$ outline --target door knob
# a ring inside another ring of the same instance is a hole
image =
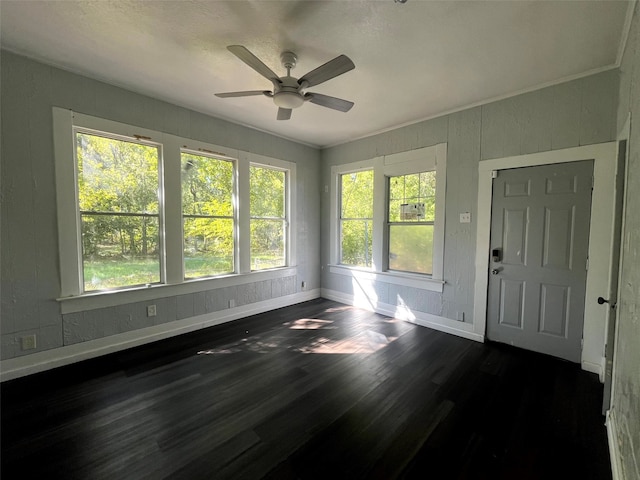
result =
[[[617,304],[613,303],[612,303],[608,300],[600,296],[600,297],[597,298],[597,303],[601,305],[605,303],[609,303],[611,307],[611,308],[615,308]]]
[[[496,268],[497,269],[492,269],[491,271],[492,275],[496,275],[499,274],[500,270]]]

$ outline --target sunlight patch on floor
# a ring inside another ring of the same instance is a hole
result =
[[[331,354],[367,354],[375,352],[388,346],[391,342],[395,341],[398,337],[388,337],[372,330],[371,329],[354,336],[339,340],[333,340],[326,338],[320,338],[311,343],[307,346],[297,349],[300,353]]]
[[[338,327],[332,326],[334,322],[332,321],[316,319],[299,319],[292,322],[288,322],[283,325],[287,326],[291,329],[307,330],[328,329],[334,329]]]

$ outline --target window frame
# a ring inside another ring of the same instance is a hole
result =
[[[165,259],[162,253],[164,249],[164,239],[161,233],[164,229],[163,171],[163,145],[145,138],[133,138],[117,133],[106,132],[90,128],[74,125],[72,129],[74,142],[73,147],[74,176],[75,204],[79,244],[77,253],[80,271],[80,294],[92,294],[107,290],[85,290],[85,278],[82,237],[82,218],[83,214],[80,208],[79,201],[78,174],[78,161],[77,134],[83,134],[156,148],[158,152],[158,163],[157,167],[158,183],[157,193],[158,205],[157,217],[158,221],[158,246],[159,280],[152,284],[164,284],[166,276]],[[148,283],[127,285],[116,287],[108,290],[135,288],[148,285]],[[140,215],[145,215],[141,211]]]
[[[291,220],[290,217],[291,205],[290,201],[291,193],[290,179],[291,175],[290,169],[284,168],[280,166],[252,161],[249,164],[249,171],[251,167],[268,169],[284,173],[284,217],[278,217],[277,219],[284,222],[284,236],[283,240],[284,248],[284,265],[279,267],[273,267],[265,269],[259,269],[255,270],[250,266],[250,272],[257,272],[286,267],[290,265],[290,251],[289,247],[291,234],[290,229]],[[250,197],[249,200],[249,227],[252,219],[258,219],[277,220],[272,217],[255,217],[251,215]],[[249,260],[251,265],[251,250],[249,250]],[[250,227],[249,229],[249,237],[251,234]]]
[[[371,280],[416,287],[438,292],[442,292],[444,283],[444,249],[447,143],[442,143],[433,146],[332,166],[331,171],[331,209],[332,221],[330,227],[330,273],[352,276],[357,276]],[[436,201],[433,246],[433,271],[431,275],[393,270],[389,270],[388,254],[389,244],[388,213],[388,177],[418,173],[427,171],[436,171]],[[340,239],[339,234],[340,210],[340,175],[370,169],[374,169],[373,232],[373,268],[354,267],[340,264]]]
[[[343,234],[343,223],[346,221],[362,221],[371,220],[372,226],[375,225],[373,210],[373,201],[374,195],[372,195],[372,202],[371,206],[372,212],[371,217],[350,218],[350,217],[342,217],[343,210],[342,179],[344,176],[367,172],[373,172],[375,178],[375,172],[373,168],[361,169],[339,173],[337,177],[338,187],[338,204],[337,208],[338,224],[337,233],[338,251],[337,264],[351,268],[370,268],[368,267],[362,267],[346,263],[343,262]],[[371,262],[373,266],[373,246],[372,249],[372,255]]]
[[[219,288],[292,275],[296,273],[296,226],[295,209],[291,208],[296,204],[296,167],[295,163],[126,124],[79,113],[53,106],[53,126],[60,278],[60,300],[63,314]],[[159,214],[163,224],[160,234],[160,261],[162,266],[161,277],[163,283],[104,290],[84,292],[82,286],[83,273],[80,216],[78,205],[76,145],[75,140],[75,129],[95,132],[104,136],[146,142],[159,146],[160,163]],[[183,151],[195,154],[233,160],[236,195],[234,199],[235,231],[234,273],[184,279],[184,268],[181,181],[181,155]],[[249,165],[252,163],[285,170],[287,179],[286,206],[288,214],[285,247],[287,266],[267,270],[251,272],[249,258]]]
[[[195,280],[218,277],[226,275],[234,274],[238,272],[238,258],[239,254],[238,243],[238,219],[239,213],[237,197],[238,197],[238,172],[237,159],[226,155],[217,154],[202,148],[196,150],[184,147],[180,149],[180,165],[182,169],[182,155],[184,154],[208,158],[215,161],[223,161],[231,163],[232,167],[232,216],[208,215],[200,216],[199,218],[220,219],[232,219],[233,223],[232,233],[233,255],[233,271],[217,274],[205,275],[198,277],[186,277],[186,270],[184,254],[184,223],[185,215],[181,197],[181,214],[182,238],[183,246],[182,250],[183,254],[182,262],[183,274],[183,281],[187,282]],[[187,215],[188,218],[198,218],[192,215]],[[182,177],[181,179],[181,188],[182,186]]]

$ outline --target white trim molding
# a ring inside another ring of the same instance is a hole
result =
[[[589,262],[585,298],[585,312],[583,336],[584,342],[581,363],[583,369],[600,375],[603,363],[606,319],[608,314],[608,307],[596,304],[597,297],[608,291],[611,251],[611,233],[613,226],[613,197],[615,178],[615,165],[617,142],[605,143],[525,155],[480,161],[479,165],[478,190],[478,202],[476,248],[476,266],[474,302],[474,333],[484,336],[486,331],[491,218],[493,173],[500,170],[541,165],[557,164],[585,160],[594,160],[594,181],[592,198],[589,243]]]
[[[14,358],[0,362],[0,382],[6,381],[104,355],[120,351],[186,333],[210,327],[260,313],[315,299],[320,297],[320,289],[314,289],[263,301],[249,304],[225,310],[200,315],[186,319],[127,332],[115,335],[44,351],[29,355]]]
[[[442,293],[446,282],[443,280],[438,280],[418,274],[408,274],[390,271],[384,272],[376,272],[371,270],[341,265],[329,265],[329,273],[348,276],[367,281],[380,281],[397,285],[407,286]]]
[[[425,283],[429,283],[435,288],[420,287],[442,292],[444,269],[445,210],[447,165],[447,142],[435,145],[354,162],[331,166],[330,209],[330,265],[349,269],[353,267],[340,264],[340,176],[369,169],[374,172],[373,225],[372,252],[372,268],[366,270],[378,275],[387,275],[384,281],[406,285],[397,280],[393,282],[390,277],[398,278],[404,276],[409,283],[420,276],[425,279]],[[432,275],[424,275],[392,271],[388,270],[388,259],[384,254],[388,254],[387,211],[387,178],[391,176],[412,174],[425,171],[434,171],[436,175],[436,199],[433,242]],[[332,273],[350,274],[347,270],[336,271]],[[355,266],[355,270],[365,270]]]
[[[615,410],[611,409],[606,411],[606,419],[605,423],[607,432],[611,467],[613,480],[623,480],[622,473],[621,457],[617,440],[618,436],[618,426],[616,422]]]
[[[63,314],[179,294],[284,276],[295,272],[297,237],[296,210],[297,196],[296,163],[212,144],[83,114],[57,107],[52,107],[53,121],[59,256],[61,275],[61,288],[58,300]],[[159,204],[160,232],[160,262],[162,274],[158,283],[110,290],[84,292],[83,285],[81,227],[78,203],[75,140],[75,131],[101,132],[113,138],[120,138],[157,146],[159,150],[159,175],[161,179]],[[237,185],[234,189],[234,219],[236,234],[234,253],[234,273],[194,279],[184,279],[183,219],[181,196],[181,159],[184,152],[200,155],[207,155],[233,161]],[[251,165],[280,170],[286,174],[286,229],[285,244],[286,266],[275,269],[251,270],[250,259],[250,195],[249,170]]]
[[[474,332],[472,324],[453,320],[443,317],[418,311],[412,310],[406,305],[392,305],[377,301],[369,296],[365,295],[354,295],[323,288],[321,291],[321,297],[356,307],[382,314],[387,316],[412,323],[446,333],[451,334],[478,342],[484,342],[484,335],[480,335]]]

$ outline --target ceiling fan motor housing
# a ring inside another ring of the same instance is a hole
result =
[[[296,78],[290,76],[290,70],[296,67],[297,57],[293,52],[286,51],[281,54],[281,61],[283,65],[287,70],[288,76],[280,78],[280,83],[275,85],[275,89],[273,97],[274,103],[279,107],[289,109],[298,108],[305,102],[304,97],[300,92],[300,86]]]
[[[295,67],[297,63],[297,56],[292,52],[288,51],[284,51],[281,55],[281,62],[285,69],[289,70],[295,68]]]

